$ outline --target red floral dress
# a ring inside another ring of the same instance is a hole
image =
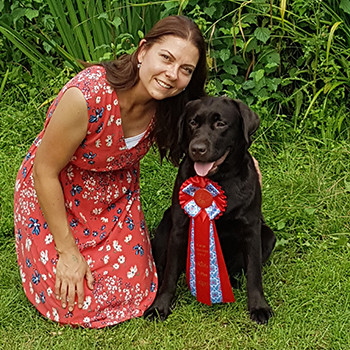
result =
[[[139,170],[139,161],[151,147],[150,133],[154,125],[153,119],[146,132],[138,144],[131,149],[127,149],[123,134],[119,105],[116,93],[108,84],[104,67],[93,66],[84,70],[67,83],[49,109],[44,128],[32,145],[18,172],[15,188],[14,208],[16,247],[21,278],[27,297],[44,316],[61,323],[77,324],[85,327],[100,328],[143,315],[144,311],[151,305],[155,297],[157,285],[157,275],[151,252],[150,241],[140,203]],[[84,95],[87,103],[89,119],[87,135],[67,165],[60,173],[60,180],[64,194],[67,217],[77,245],[91,268],[94,278],[93,291],[89,290],[84,281],[85,299],[82,309],[74,308],[73,312],[63,309],[54,296],[55,268],[58,259],[52,235],[41,211],[33,184],[32,172],[35,155],[51,116],[65,91],[71,87],[78,87]]]

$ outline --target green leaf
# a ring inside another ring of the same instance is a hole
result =
[[[242,39],[238,38],[237,40],[236,38],[236,46],[239,48],[243,48],[244,46],[244,41]]]
[[[289,243],[289,240],[287,240],[283,238],[282,238],[278,240],[277,239],[275,246],[275,248],[276,250],[285,246]]]
[[[108,16],[107,13],[101,13],[97,18],[97,19],[101,19],[102,18],[108,20]]]
[[[216,10],[217,9],[213,6],[209,7],[204,8],[204,13],[208,15],[210,17],[212,17]]]
[[[48,31],[52,31],[54,30],[54,26],[55,26],[54,20],[51,15],[45,15],[42,20],[42,21],[44,25],[46,30],[47,29]]]
[[[222,83],[224,85],[233,86],[234,84],[234,82],[232,80],[228,79],[224,79]]]
[[[256,39],[257,38],[251,37],[248,41],[245,46],[245,50],[246,52],[250,52],[254,49],[255,50],[257,50],[259,46],[258,47],[258,43]]]
[[[274,78],[272,79],[267,79],[266,83],[268,88],[273,91],[276,92],[281,82],[281,79],[279,78]]]
[[[4,1],[2,0],[0,0],[0,12],[3,10],[4,6]]]
[[[116,29],[117,28],[122,24],[122,21],[120,17],[115,17],[113,21],[112,22],[112,23]]]
[[[265,28],[259,27],[255,29],[254,34],[254,35],[256,38],[264,43],[266,43],[270,37],[270,33],[271,33],[269,29],[267,28]]]
[[[255,82],[252,80],[248,80],[246,81],[242,84],[242,88],[245,90],[247,90],[255,88]]]
[[[307,214],[309,215],[313,215],[315,213],[316,209],[314,208],[306,208],[304,209]]]
[[[341,0],[339,7],[344,10],[344,12],[348,13],[349,15],[350,13],[350,0]]]
[[[26,10],[22,8],[16,8],[16,9],[12,11],[12,16],[13,22],[14,24],[17,20],[25,15]]]
[[[278,64],[274,62],[270,62],[272,63],[268,63],[265,67],[265,68],[269,69],[273,68],[278,67]]]
[[[233,64],[230,62],[226,61],[224,64],[223,68],[225,72],[234,76],[236,76],[238,72],[238,70],[237,66]]]
[[[230,58],[230,49],[223,49],[221,50],[219,55],[222,61],[224,62]]]
[[[344,235],[339,237],[336,239],[336,246],[340,247],[342,246],[346,246],[348,242],[348,238]]]
[[[30,9],[28,7],[25,11],[25,15],[29,20],[33,20],[31,19],[38,17],[39,13],[39,11],[34,9]]]
[[[258,82],[264,77],[265,71],[263,69],[259,69],[261,70],[258,70],[254,76],[254,80],[257,82]]]
[[[295,98],[295,116],[297,117],[299,115],[301,108],[301,107],[303,103],[303,92],[300,90],[296,93]]]
[[[345,179],[344,181],[345,187],[345,192],[350,192],[350,182]]]
[[[272,51],[264,57],[264,62],[271,64],[275,64],[279,65],[280,63],[280,54],[275,51]]]
[[[139,29],[137,33],[139,38],[142,39],[144,38],[144,33],[140,30]]]
[[[214,80],[215,86],[217,93],[220,93],[222,91],[223,87],[223,86],[220,80],[218,79],[216,79]]]
[[[283,219],[281,220],[277,223],[277,230],[282,230],[284,227],[285,229],[286,223]]]
[[[231,35],[231,29],[225,28],[221,28],[219,29],[223,34],[227,35]]]
[[[44,50],[48,53],[49,53],[52,48],[52,45],[51,45],[46,42],[44,42],[43,45]]]
[[[297,66],[299,67],[304,64],[305,60],[306,59],[302,56],[300,56],[297,60]]]

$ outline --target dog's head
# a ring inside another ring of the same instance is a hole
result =
[[[251,144],[251,135],[256,131],[259,126],[260,122],[259,116],[241,101],[223,97],[205,97],[187,103],[185,110],[179,121],[179,147],[193,160],[196,173],[201,176],[209,175],[215,173],[219,165],[223,163],[229,154],[236,154],[237,157],[243,156]]]

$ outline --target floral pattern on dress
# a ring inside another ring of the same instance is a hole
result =
[[[15,187],[14,209],[16,246],[20,274],[25,292],[28,298],[43,315],[52,320],[62,323],[75,324],[91,328],[99,328],[115,324],[136,317],[142,316],[144,312],[152,303],[156,295],[157,275],[151,251],[150,240],[140,202],[139,171],[139,161],[145,155],[152,145],[150,134],[154,126],[153,118],[145,134],[135,147],[127,149],[123,133],[118,98],[115,92],[107,82],[104,67],[94,66],[82,71],[66,84],[48,110],[46,122],[43,129],[31,146],[18,172]],[[89,119],[87,135],[69,162],[59,175],[64,195],[67,217],[77,245],[90,267],[94,278],[93,291],[89,290],[84,282],[85,299],[82,309],[74,308],[73,312],[63,309],[54,296],[55,273],[58,256],[55,249],[54,240],[40,208],[34,187],[32,172],[36,151],[40,144],[51,116],[63,95],[71,87],[78,87],[86,99]]]

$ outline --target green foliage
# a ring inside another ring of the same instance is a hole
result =
[[[339,5],[337,0],[298,0],[294,1],[264,0],[236,0],[226,1],[216,0],[158,1],[154,2],[136,1],[67,0],[60,2],[49,0],[35,0],[15,1],[1,0],[0,5],[0,32],[4,35],[0,40],[0,75],[3,91],[10,84],[31,79],[42,80],[44,75],[57,75],[64,65],[78,72],[81,67],[77,59],[95,62],[112,59],[124,53],[132,52],[140,40],[158,19],[170,15],[182,13],[194,19],[201,29],[208,43],[208,55],[209,79],[206,90],[212,95],[225,94],[233,98],[239,98],[258,110],[267,109],[270,113],[264,117],[267,124],[271,124],[275,118],[270,116],[277,113],[286,125],[283,129],[293,138],[303,135],[313,135],[326,144],[335,138],[344,138],[348,136],[349,122],[345,117],[349,112],[348,92],[350,85],[350,65],[348,61],[350,54],[350,39],[349,0],[342,0]]]
[[[342,8],[334,5],[331,1],[306,0],[280,3],[276,5],[269,1],[233,1],[221,12],[223,4],[216,6],[211,19],[207,15],[204,7],[203,15],[209,25],[206,33],[210,33],[211,79],[208,85],[208,92],[215,95],[224,94],[234,98],[240,98],[258,110],[269,109],[266,124],[274,122],[274,116],[277,112],[286,124],[288,134],[292,137],[302,134],[316,136],[326,144],[338,137],[347,137],[349,125],[345,117],[349,112],[350,105],[347,98],[350,85],[350,79],[348,59],[350,52],[348,43],[350,39],[349,16],[341,9],[345,7],[345,1]],[[208,6],[215,2],[209,1]]]

